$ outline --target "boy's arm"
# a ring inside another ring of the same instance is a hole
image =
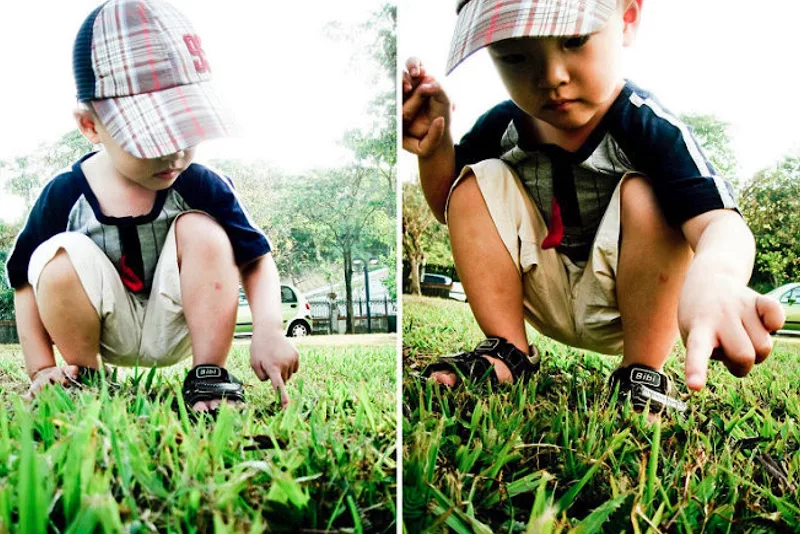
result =
[[[456,177],[454,144],[450,132],[450,111],[451,105],[445,92],[436,79],[426,73],[423,64],[416,58],[408,58],[403,76],[403,148],[418,156],[421,185],[428,204],[438,220],[443,223],[445,206],[450,189]]]
[[[33,289],[29,284],[16,290],[14,294],[15,306],[16,324],[25,362],[26,371],[32,380],[38,371],[56,365],[51,339],[44,327],[41,320]]]
[[[701,390],[706,381],[708,364],[711,358],[722,360],[732,374],[740,377],[748,374],[754,364],[763,362],[773,349],[770,332],[781,328],[785,318],[781,307],[775,300],[761,295],[746,286],[752,271],[755,254],[754,238],[741,216],[731,210],[720,209],[707,212],[689,219],[681,227],[695,255],[686,275],[679,302],[678,317],[680,331],[686,347],[686,383],[690,389]]]
[[[298,352],[291,342],[284,336],[280,292],[280,280],[272,255],[268,253],[245,265],[241,270],[242,284],[250,305],[253,321],[253,334],[251,342],[251,366],[260,380],[270,380],[275,388],[280,392],[282,406],[286,406],[290,401],[284,383],[298,370],[299,362]]]

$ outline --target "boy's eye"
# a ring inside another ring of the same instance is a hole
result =
[[[576,49],[580,48],[586,44],[589,39],[590,35],[586,35],[582,36],[571,37],[566,39],[565,40],[563,45],[565,49]]]
[[[500,57],[500,61],[506,64],[518,64],[524,61],[524,54],[506,54],[501,56]]]

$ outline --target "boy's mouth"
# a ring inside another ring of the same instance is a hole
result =
[[[153,176],[158,179],[167,181],[175,179],[180,173],[182,169],[168,169],[155,174]]]
[[[575,99],[559,99],[557,100],[551,100],[547,101],[543,107],[547,109],[558,111],[562,111],[566,110],[575,104],[579,100]]]

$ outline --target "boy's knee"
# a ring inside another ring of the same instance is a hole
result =
[[[52,259],[45,264],[39,276],[38,283],[38,287],[39,291],[57,291],[66,289],[72,287],[75,283],[80,281],[74,266],[66,250],[62,248],[55,253]]]
[[[454,188],[451,193],[448,205],[448,220],[453,213],[457,213],[461,210],[473,210],[477,205],[477,203],[484,204],[483,196],[478,185],[477,179],[474,173],[470,172],[462,178]]]
[[[681,249],[690,250],[681,230],[669,224],[658,201],[650,180],[645,175],[627,176],[621,186],[620,197],[620,223],[622,236],[631,235],[632,229],[640,237],[654,243],[660,243],[670,247],[675,250]]]
[[[667,225],[649,179],[643,175],[627,176],[621,185],[620,196],[620,217],[623,228],[626,224],[635,224],[638,228],[649,227],[662,227]]]
[[[180,216],[176,222],[175,232],[179,264],[183,253],[190,249],[195,254],[210,258],[218,257],[222,254],[232,256],[232,245],[222,226],[211,217],[203,213],[193,212]]]

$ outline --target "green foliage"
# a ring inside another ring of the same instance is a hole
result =
[[[352,332],[352,279],[352,260],[360,257],[393,254],[395,227],[389,212],[395,198],[388,196],[380,174],[374,166],[357,164],[324,171],[315,171],[297,182],[298,192],[295,214],[311,230],[320,246],[335,248],[341,255],[344,276],[347,305],[347,331]]]
[[[6,250],[0,249],[0,321],[5,320],[15,320],[14,305],[14,293],[12,289],[8,287],[6,276],[6,269],[5,269],[8,252]],[[2,228],[2,222],[0,222],[0,228]]]
[[[375,168],[386,182],[386,193],[394,198],[396,179],[396,96],[395,92],[396,58],[396,27],[397,7],[391,4],[383,4],[368,21],[355,28],[344,28],[334,24],[330,28],[331,38],[349,40],[357,51],[353,60],[370,64],[367,68],[372,74],[372,82],[376,90],[376,95],[368,104],[367,109],[372,119],[372,124],[364,129],[347,131],[344,136],[344,144],[352,150],[358,160]],[[390,215],[397,213],[393,202],[388,205]],[[368,57],[359,57],[362,53]]]
[[[268,236],[274,248],[273,253],[279,272],[287,279],[296,280],[309,271],[316,270],[323,261],[332,261],[335,257],[328,251],[321,249],[310,228],[304,224],[304,219],[297,217],[296,209],[303,209],[296,184],[300,178],[296,176],[291,176],[263,161],[248,163],[232,160],[214,160],[213,166],[231,178],[252,219]]]
[[[745,186],[739,202],[741,210],[756,239],[757,254],[751,285],[758,290],[765,291],[785,283],[800,280],[800,188],[800,156],[787,156],[773,168],[761,171]]]
[[[735,154],[731,146],[731,140],[728,131],[730,124],[720,120],[712,115],[694,114],[684,114],[679,117],[683,122],[690,126],[695,135],[715,169],[718,175],[730,181],[736,191],[740,189],[740,183],[738,165]]]
[[[79,130],[73,130],[63,136],[53,144],[40,146],[37,150],[28,155],[15,158],[11,161],[1,162],[10,176],[6,184],[6,190],[10,193],[19,197],[24,201],[27,212],[31,208],[40,190],[46,182],[59,171],[70,165],[84,154],[90,152],[94,146],[80,134]]]
[[[734,378],[720,365],[712,365],[706,389],[688,398],[689,410],[683,414],[668,413],[654,426],[625,406],[608,406],[606,380],[619,359],[569,348],[530,331],[529,336],[542,354],[542,368],[529,382],[490,390],[465,386],[452,391],[415,376],[435,356],[472,348],[484,337],[465,304],[417,297],[405,297],[403,307],[404,381],[403,414],[404,525],[407,531],[504,532],[602,533],[607,532],[795,532],[800,526],[800,432],[796,423],[800,417],[800,345],[795,341],[777,340],[773,356],[743,379]],[[683,378],[683,348],[677,348],[665,366],[681,392],[687,392]]]
[[[16,238],[22,227],[22,222],[14,223],[9,223],[0,219],[0,251],[10,251]]]
[[[253,532],[344,531],[395,532],[396,388],[394,347],[319,347],[302,350],[303,370],[287,384],[293,402],[282,412],[270,384],[260,384],[249,368],[247,347],[235,346],[227,365],[245,381],[249,405],[238,410],[223,406],[216,420],[188,418],[179,396],[185,369],[126,372],[120,392],[110,395],[106,388],[78,390],[53,387],[42,392],[33,403],[24,404],[18,395],[27,388],[18,346],[6,346],[0,356],[4,385],[0,395],[0,532]]]

